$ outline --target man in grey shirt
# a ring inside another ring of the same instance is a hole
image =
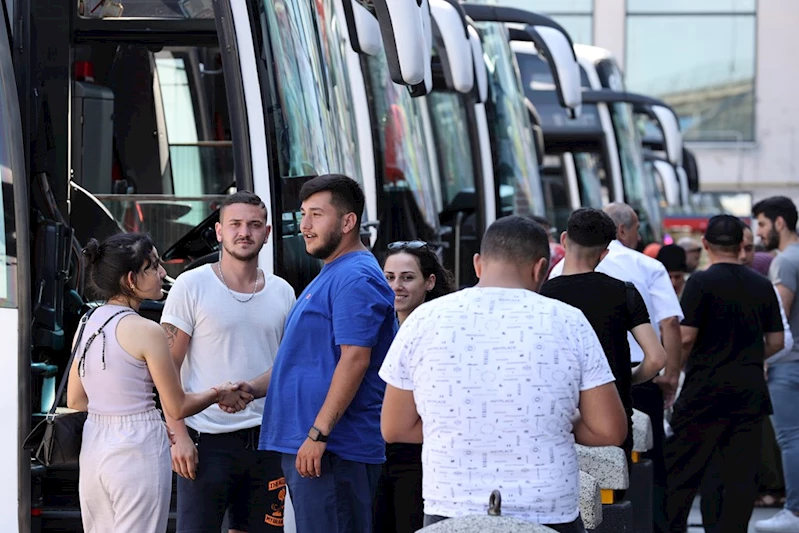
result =
[[[795,343],[791,350],[786,350],[778,361],[770,360],[768,368],[768,386],[774,412],[772,420],[781,451],[786,489],[786,502],[783,510],[774,517],[756,522],[756,531],[771,532],[799,532],[799,420],[794,407],[799,401],[799,344]],[[780,251],[769,267],[769,277],[776,287],[788,319],[793,334],[799,333],[799,299],[795,296],[799,288],[799,237],[796,232],[797,209],[793,201],[786,197],[776,196],[758,202],[753,209],[753,215],[757,218],[758,234],[767,249]]]

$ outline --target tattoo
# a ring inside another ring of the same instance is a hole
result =
[[[161,325],[165,332],[168,344],[170,351],[174,346],[178,330],[178,328],[171,324],[165,323]]]

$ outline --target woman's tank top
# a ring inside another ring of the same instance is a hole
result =
[[[79,375],[88,399],[88,413],[116,416],[136,414],[155,409],[153,380],[145,362],[135,358],[121,347],[116,336],[117,325],[121,319],[136,312],[132,309],[116,305],[104,305],[93,312],[86,324],[76,355],[79,362]],[[86,345],[96,333],[96,336],[86,350]],[[97,332],[109,318],[101,333]]]

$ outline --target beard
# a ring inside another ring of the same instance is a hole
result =
[[[777,231],[772,226],[772,228],[763,240],[763,244],[767,250],[771,251],[777,249],[779,246],[779,235]]]
[[[308,254],[318,259],[324,260],[331,256],[339,246],[343,238],[343,233],[340,228],[337,228],[329,234],[324,242],[320,245],[318,249],[311,251],[306,248]]]
[[[249,262],[257,259],[257,257],[263,245],[254,247],[249,253],[243,254],[235,251],[224,242],[223,241],[222,245],[227,253],[231,256],[240,261]]]

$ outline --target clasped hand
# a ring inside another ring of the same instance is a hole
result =
[[[218,406],[224,411],[231,414],[241,411],[253,400],[252,389],[250,385],[246,382],[229,383],[229,382],[216,388],[218,392]]]

